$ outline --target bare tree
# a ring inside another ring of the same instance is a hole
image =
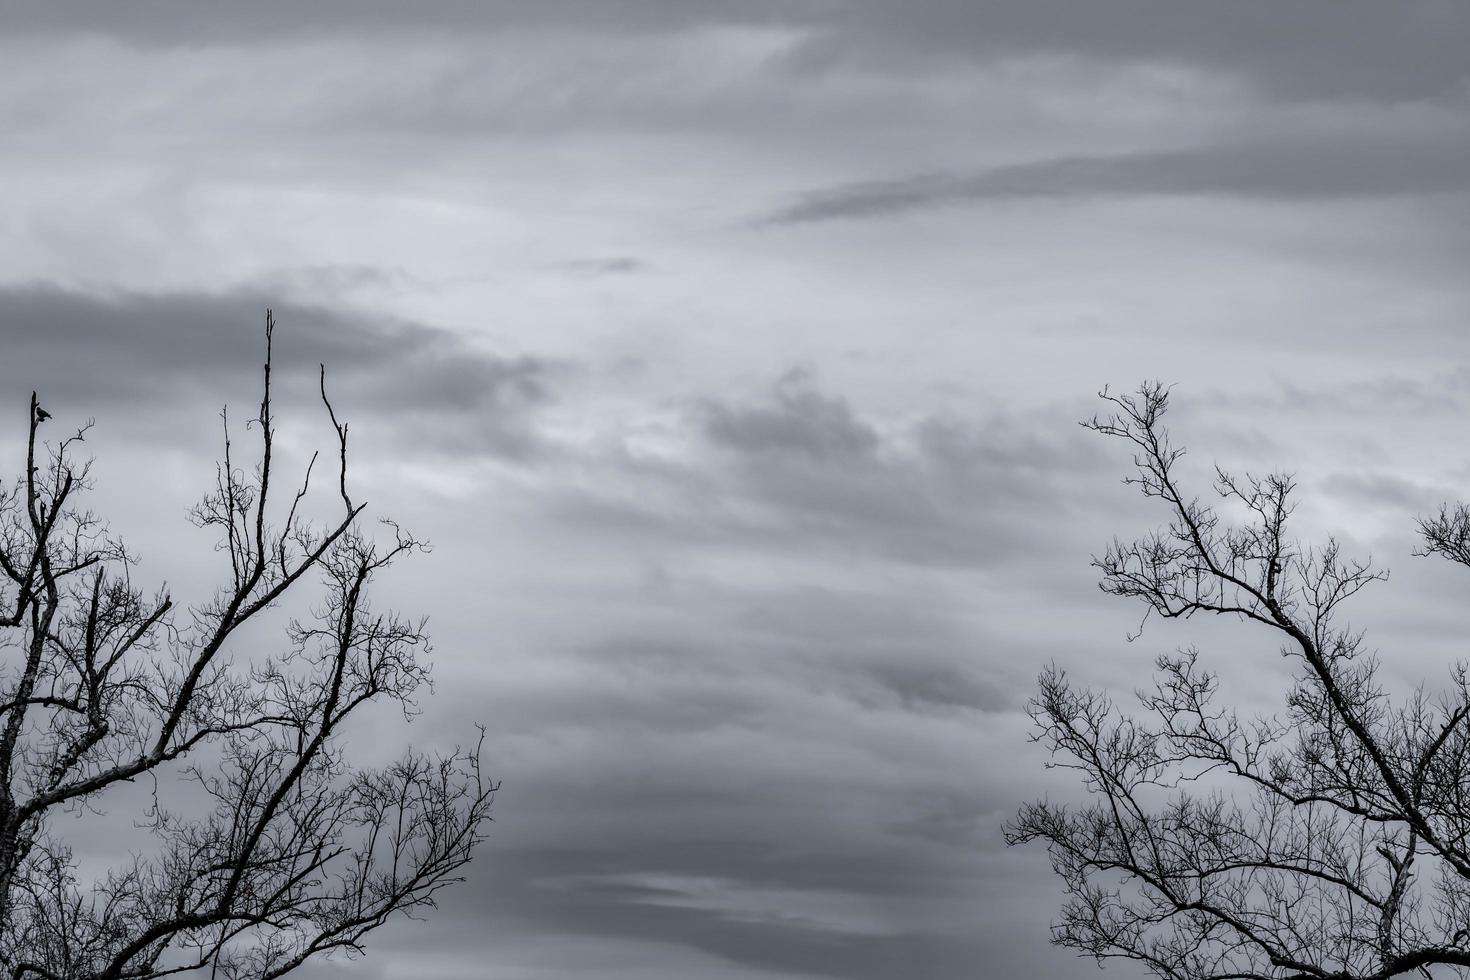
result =
[[[304,518],[315,455],[299,483],[279,492],[273,449],[271,317],[267,313],[263,397],[251,426],[259,443],[251,470],[242,468],[226,414],[223,457],[212,489],[191,514],[195,524],[218,535],[225,581],[202,605],[179,610],[165,593],[147,594],[134,582],[135,559],[81,503],[91,484],[88,463],[75,457],[88,426],[48,444],[42,427],[57,425],[31,395],[24,474],[0,488],[0,967],[9,978],[152,978],[195,972],[241,980],[280,977],[319,953],[360,951],[363,937],[394,914],[422,911],[458,876],[483,832],[495,786],[481,776],[478,745],[437,758],[411,751],[385,769],[355,769],[343,754],[343,727],[369,703],[386,700],[409,712],[427,677],[425,624],[371,606],[367,588],[378,572],[422,545],[398,525],[384,521],[378,539],[360,525],[365,506],[348,495],[348,428],[333,412],[322,370],[321,398],[337,437],[332,454],[337,516],[321,527]],[[123,784],[141,782],[153,801],[131,816],[154,848],[97,875],[85,875],[67,840],[82,818],[117,800]],[[289,621],[281,648],[263,657],[238,634],[297,586],[316,579],[323,588],[308,619]]]
[[[1095,563],[1108,594],[1141,600],[1149,614],[1172,618],[1214,614],[1242,620],[1276,637],[1295,668],[1280,714],[1248,719],[1218,701],[1219,681],[1193,649],[1159,657],[1153,689],[1140,692],[1141,711],[1129,716],[1101,693],[1076,688],[1056,666],[1045,671],[1029,708],[1039,741],[1050,749],[1054,765],[1077,770],[1093,802],[1077,807],[1041,801],[1024,806],[1006,829],[1009,843],[1043,840],[1068,895],[1052,940],[1096,957],[1130,959],[1171,980],[1382,980],[1407,974],[1460,976],[1470,967],[1470,681],[1461,663],[1438,690],[1393,699],[1375,678],[1378,663],[1340,614],[1344,602],[1386,574],[1343,554],[1335,541],[1304,547],[1289,535],[1295,485],[1291,476],[1237,477],[1217,469],[1213,489],[1245,518],[1234,525],[1181,488],[1175,474],[1181,455],[1163,427],[1169,392],[1150,384],[1131,397],[1103,394],[1112,411],[1083,425],[1131,444],[1136,472],[1129,482],[1168,511],[1168,525],[1134,543],[1115,542]],[[1459,504],[1420,522],[1424,553],[1470,566],[1470,510]]]

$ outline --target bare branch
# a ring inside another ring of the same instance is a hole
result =
[[[1218,682],[1194,650],[1158,658],[1155,687],[1138,695],[1145,715],[1131,718],[1098,693],[1075,689],[1056,667],[1046,671],[1030,708],[1037,740],[1050,749],[1054,766],[1076,771],[1095,802],[1076,808],[1042,802],[1025,806],[1006,829],[1009,842],[1044,841],[1069,896],[1052,938],[1099,959],[1130,959],[1171,980],[1377,980],[1430,970],[1470,968],[1470,778],[1470,687],[1461,668],[1444,696],[1392,704],[1376,682],[1377,661],[1365,653],[1361,635],[1339,621],[1341,607],[1361,590],[1388,577],[1366,560],[1347,558],[1336,541],[1304,546],[1289,533],[1297,485],[1289,474],[1237,475],[1216,467],[1213,490],[1246,518],[1234,524],[1181,488],[1176,471],[1183,454],[1163,427],[1170,389],[1154,382],[1129,395],[1101,394],[1111,409],[1082,425],[1130,444],[1135,472],[1125,481],[1166,508],[1168,523],[1134,542],[1116,541],[1095,560],[1104,592],[1141,601],[1149,614],[1182,619],[1201,613],[1231,617],[1268,628],[1298,667],[1281,716],[1247,720],[1217,703]],[[1425,550],[1470,565],[1470,509],[1459,504],[1421,522]]]
[[[204,603],[181,611],[164,591],[148,596],[132,583],[133,558],[77,500],[90,489],[89,465],[71,458],[91,424],[50,445],[38,435],[50,417],[31,394],[25,473],[11,485],[0,483],[0,641],[15,662],[0,672],[0,973],[12,977],[143,980],[198,972],[237,980],[275,978],[334,950],[359,951],[366,935],[392,917],[430,909],[441,889],[457,881],[483,835],[497,785],[481,776],[479,745],[438,758],[412,751],[385,769],[354,769],[341,738],[349,719],[378,701],[411,715],[428,676],[424,623],[373,608],[369,586],[378,574],[423,545],[391,521],[381,543],[358,525],[363,508],[347,494],[347,432],[321,386],[322,399],[337,436],[341,514],[323,527],[306,520],[314,454],[288,504],[272,499],[276,462],[272,400],[274,316],[267,313],[258,455],[252,468],[240,466],[225,412],[223,456],[212,489],[191,513],[195,525],[213,530],[228,559],[224,584]],[[56,817],[106,805],[111,789],[142,778],[155,785],[154,804],[140,819],[158,846],[91,884],[82,883]],[[322,586],[311,620],[287,623],[283,647],[269,656],[235,646],[234,637],[300,584],[315,576]],[[185,777],[204,806],[164,806],[155,789],[165,775]]]

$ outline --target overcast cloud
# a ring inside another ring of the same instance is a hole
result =
[[[1196,478],[1213,464],[1300,474],[1303,534],[1332,533],[1396,571],[1356,613],[1396,681],[1440,676],[1463,631],[1463,583],[1410,557],[1414,516],[1470,486],[1463,422],[1470,407],[1470,8],[1460,3],[951,0],[390,2],[60,4],[0,1],[0,378],[12,411],[0,445],[13,456],[31,388],[67,427],[95,417],[96,499],[146,561],[139,574],[202,588],[217,561],[183,517],[210,480],[223,403],[242,421],[253,411],[266,307],[275,309],[287,463],[331,438],[316,400],[319,363],[352,434],[360,496],[436,544],[382,584],[380,602],[431,616],[438,688],[408,736],[445,746],[485,724],[490,768],[505,781],[488,845],[436,917],[378,933],[365,959],[313,965],[307,976],[522,980],[1093,977],[1095,967],[1046,943],[1060,893],[1041,853],[1004,849],[999,824],[1027,797],[1076,793],[1028,744],[1023,704],[1047,662],[1127,695],[1158,652],[1196,641],[1244,700],[1271,704],[1282,668],[1269,639],[1224,623],[1154,627],[1130,645],[1141,612],[1098,594],[1088,556],[1154,519],[1120,482],[1129,460],[1078,427],[1102,385],[1177,382],[1175,425]],[[363,737],[364,752],[404,735],[392,725]]]

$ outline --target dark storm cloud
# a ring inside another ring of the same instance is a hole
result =
[[[697,462],[655,461],[629,454],[612,462],[634,489],[620,491],[618,484],[562,491],[550,502],[560,517],[597,531],[705,543],[718,541],[736,548],[787,548],[798,542],[824,553],[858,553],[916,565],[988,567],[1042,553],[1036,540],[1049,537],[1067,515],[1062,486],[1091,473],[1108,472],[1106,455],[1060,413],[1022,426],[1000,414],[978,421],[932,416],[880,433],[841,397],[824,393],[804,371],[784,374],[765,395],[747,399],[707,399],[693,406],[688,419],[705,452]]]
[[[1260,142],[1160,152],[1054,158],[986,169],[974,174],[927,175],[852,184],[810,193],[765,219],[772,224],[795,224],[847,218],[865,218],[975,202],[1152,196],[1197,196],[1309,201],[1452,193],[1470,191],[1470,141],[1442,139],[1391,144],[1380,140],[1356,144],[1339,140]]]
[[[790,864],[792,874],[774,874],[777,884],[805,874],[813,884],[825,880],[829,865],[871,866],[880,869],[873,894],[882,919],[884,888],[906,887],[891,871],[899,848],[873,853],[860,862],[834,852],[819,860],[769,844],[727,849],[705,841],[663,846],[633,846],[627,863],[700,869],[686,876],[676,871],[638,876],[620,874],[606,852],[589,849],[557,849],[516,855],[501,863],[502,886],[486,895],[485,913],[500,922],[538,930],[553,926],[561,936],[591,936],[626,942],[643,940],[656,950],[677,944],[762,974],[854,978],[886,978],[905,974],[936,978],[973,976],[977,961],[1000,962],[983,930],[972,930],[958,936],[933,929],[876,922],[863,929],[794,912],[763,914],[751,908],[722,907],[709,901],[724,889],[758,884],[762,874]],[[713,856],[738,878],[711,878],[705,872]],[[908,868],[919,888],[924,889],[923,873],[945,878],[944,868]]]
[[[486,33],[522,27],[616,32],[681,29],[719,23],[779,22],[820,8],[814,0],[760,0],[739,4],[739,10],[717,0],[540,0],[531,4],[505,0],[437,0],[433,3],[408,6],[388,0],[332,0],[307,5],[276,0],[211,11],[184,0],[142,0],[123,9],[107,4],[65,10],[31,0],[0,0],[0,9],[10,30],[45,34],[106,34],[139,44],[235,44],[289,39],[398,34],[427,35]]]
[[[727,468],[726,483],[770,510],[777,536],[794,533],[842,547],[860,546],[897,560],[922,564],[990,565],[1019,558],[1032,544],[1040,526],[1063,518],[1059,484],[1102,462],[1096,446],[1063,420],[1048,432],[1016,426],[1003,416],[980,421],[930,417],[884,436],[858,417],[844,399],[820,393],[810,378],[796,373],[779,381],[766,399],[706,404],[702,429]]]
[[[704,909],[682,905],[694,896],[679,890],[615,886],[601,892],[581,885],[556,908],[555,921],[588,934],[663,942],[676,935],[680,943],[736,964],[784,976],[791,975],[883,980],[905,974],[935,977],[966,977],[983,957],[988,943],[980,936],[964,937],[916,931],[877,932],[841,929],[793,916],[749,917],[732,910]]]
[[[9,355],[0,361],[0,383],[13,392],[37,387],[49,405],[82,416],[120,409],[130,412],[174,411],[219,401],[226,390],[252,395],[264,349],[264,317],[271,300],[262,293],[85,293],[43,284],[0,287],[0,328]],[[535,451],[535,438],[528,424],[529,413],[550,399],[558,365],[531,357],[507,358],[483,352],[452,333],[417,324],[342,311],[275,302],[275,372],[299,379],[297,393],[316,390],[310,382],[325,363],[329,392],[348,418],[370,414],[389,417],[391,434],[424,448],[519,457]]]
[[[233,44],[297,38],[431,34],[461,37],[520,28],[619,33],[682,30],[716,25],[779,26],[806,32],[810,38],[796,61],[812,67],[843,60],[911,68],[941,60],[986,61],[1009,56],[1075,56],[1104,62],[1195,68],[1236,76],[1284,97],[1362,99],[1390,102],[1463,96],[1470,60],[1470,8],[1453,0],[1418,0],[1390,5],[1370,0],[1313,0],[1284,7],[1270,0],[1183,4],[1172,0],[1042,3],[1024,0],[916,0],[901,5],[881,0],[763,0],[738,4],[700,0],[544,0],[534,3],[458,0],[412,5],[384,2],[257,3],[217,9],[177,0],[154,0],[125,4],[59,4],[30,0],[6,0],[0,6],[9,33],[108,34],[138,44]]]
[[[562,772],[550,781],[561,784],[547,819],[578,806],[607,815],[602,832],[590,839],[550,846],[507,843],[494,854],[492,876],[471,883],[475,899],[446,908],[448,916],[483,918],[537,934],[602,936],[689,948],[772,973],[852,977],[891,977],[896,957],[907,954],[910,964],[935,977],[966,977],[965,963],[943,954],[951,943],[903,915],[905,903],[918,899],[953,903],[982,920],[985,911],[974,892],[974,874],[985,858],[976,840],[996,823],[995,800],[932,797],[917,793],[901,808],[872,796],[881,776],[853,774],[847,786],[815,770],[801,787],[742,763],[740,743],[732,738],[728,749],[710,752],[703,775],[662,766],[657,774],[642,766],[606,772]],[[972,957],[992,942],[979,927],[969,931]],[[526,837],[525,824],[506,811],[501,825]],[[641,829],[623,829],[631,815],[641,819]],[[956,852],[955,841],[963,835],[966,847]],[[878,958],[865,967],[865,951]]]
[[[570,653],[579,665],[578,676],[550,689],[522,697],[504,710],[503,721],[516,730],[551,718],[570,731],[685,734],[718,729],[763,729],[770,704],[805,691],[820,691],[843,711],[888,712],[915,717],[1000,713],[1018,710],[1021,700],[1015,693],[1031,672],[1006,663],[976,660],[974,647],[995,644],[966,624],[948,600],[866,589],[828,587],[735,587],[690,576],[663,592],[639,596],[645,609],[659,611],[659,627],[609,628],[613,635],[584,644]]]
[[[922,663],[902,660],[895,662],[873,664],[869,669],[869,675],[885,689],[893,693],[907,706],[930,705],[980,711],[996,711],[1012,709],[1015,705],[1014,682],[1019,678],[985,679],[973,665],[950,663]]]
[[[787,374],[774,385],[773,404],[731,406],[714,400],[703,406],[705,434],[713,441],[744,453],[807,456],[820,461],[870,456],[879,444],[878,436],[869,426],[859,421],[844,400],[825,396],[816,390],[805,372],[798,370]]]
[[[1230,3],[1180,3],[1173,0],[1115,0],[1108,2],[1035,3],[1030,0],[922,0],[917,4],[896,5],[879,0],[858,0],[844,6],[840,30],[828,43],[841,54],[843,45],[881,57],[903,52],[913,57],[990,58],[1010,54],[1075,55],[1110,62],[1204,69],[1238,77],[1284,97],[1364,99],[1391,102],[1464,95],[1464,82],[1470,75],[1470,8],[1453,0],[1414,0],[1396,5],[1365,0],[1310,0],[1285,6],[1272,0],[1242,0]]]
[[[1382,511],[1387,509],[1414,514],[1426,514],[1439,503],[1455,498],[1455,492],[1449,488],[1425,486],[1391,473],[1375,472],[1343,472],[1329,475],[1320,484],[1323,491],[1350,504]]]

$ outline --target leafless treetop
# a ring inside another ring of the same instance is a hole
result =
[[[1007,828],[1009,842],[1043,841],[1068,894],[1053,940],[1097,957],[1131,959],[1172,980],[1381,980],[1408,974],[1460,974],[1470,963],[1470,687],[1465,666],[1456,666],[1442,690],[1393,701],[1374,678],[1378,663],[1340,613],[1345,602],[1386,574],[1343,553],[1335,541],[1306,547],[1289,534],[1296,484],[1289,475],[1238,476],[1216,469],[1213,490],[1247,516],[1234,524],[1181,488],[1176,472],[1181,455],[1162,424],[1170,394],[1155,383],[1130,396],[1102,393],[1112,410],[1083,424],[1133,448],[1133,485],[1167,511],[1168,524],[1134,542],[1114,542],[1095,562],[1104,592],[1141,601],[1149,614],[1176,619],[1211,613],[1243,620],[1276,636],[1296,668],[1280,714],[1247,719],[1220,700],[1218,676],[1192,648],[1157,658],[1154,686],[1139,693],[1141,712],[1125,713],[1103,694],[1075,687],[1060,668],[1048,668],[1030,705],[1038,740],[1051,749],[1053,765],[1076,770],[1093,801],[1080,807],[1039,801],[1025,806]],[[1470,511],[1460,504],[1422,521],[1423,552],[1470,566]]]
[[[268,314],[262,400],[250,425],[257,443],[249,466],[242,462],[227,418],[215,485],[191,513],[195,524],[216,533],[225,582],[202,604],[184,609],[135,583],[136,560],[83,503],[91,485],[90,465],[76,455],[91,424],[49,443],[44,434],[58,425],[31,395],[24,473],[0,487],[0,966],[11,978],[151,978],[201,971],[228,978],[273,978],[331,949],[358,952],[363,936],[395,913],[424,909],[459,873],[482,834],[495,786],[481,777],[478,746],[437,758],[411,751],[384,769],[353,768],[342,750],[343,725],[370,702],[387,701],[409,711],[427,678],[425,623],[374,608],[367,589],[377,573],[422,546],[409,532],[387,521],[375,535],[362,527],[363,504],[349,496],[347,425],[337,420],[322,373],[320,397],[337,436],[330,457],[338,516],[320,527],[303,517],[317,455],[297,485],[280,488],[273,444],[271,345],[274,323]],[[108,816],[146,827],[156,847],[85,881],[67,840],[70,813],[106,807],[113,789],[139,780],[155,790],[146,811]],[[309,618],[289,622],[279,648],[266,653],[239,642],[241,630],[291,591],[321,585]]]

